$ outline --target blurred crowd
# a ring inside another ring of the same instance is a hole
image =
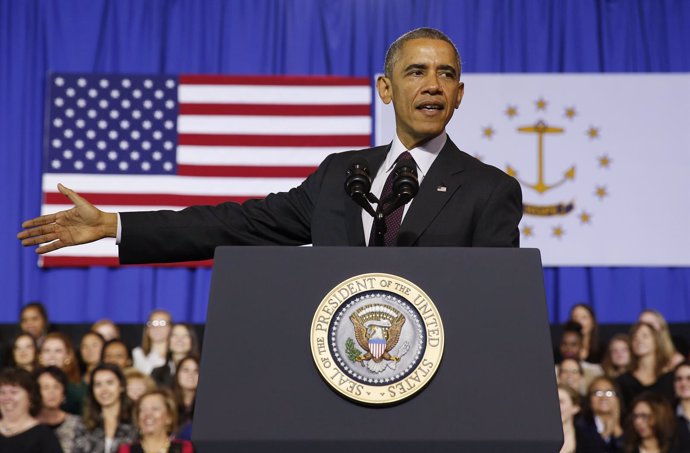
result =
[[[43,304],[35,302],[24,306],[20,314],[18,335],[7,345],[0,372],[0,453],[190,453],[194,450],[190,440],[199,372],[199,344],[194,326],[174,322],[166,310],[152,310],[143,329],[140,344],[131,350],[121,338],[118,326],[110,320],[104,319],[97,322],[76,342],[64,333],[52,330]]]
[[[555,353],[559,400],[565,442],[561,452],[614,453],[672,453],[690,452],[690,361],[676,349],[667,322],[660,312],[650,309],[642,312],[627,334],[616,334],[605,343],[600,340],[598,323],[594,310],[586,304],[578,304],[572,307],[568,321],[563,325],[559,345]]]
[[[199,373],[199,343],[194,326],[174,322],[166,310],[152,310],[142,332],[140,344],[131,350],[120,336],[119,326],[109,320],[99,320],[76,342],[65,334],[51,329],[46,311],[39,302],[24,305],[20,315],[18,334],[7,346],[0,370],[0,453],[189,453],[194,450],[190,441]],[[571,308],[569,319],[563,326],[555,353],[556,373],[564,439],[562,453],[690,453],[690,362],[675,346],[665,319],[657,310],[644,310],[626,334],[616,334],[605,342],[601,340],[595,311],[587,304],[578,304]]]

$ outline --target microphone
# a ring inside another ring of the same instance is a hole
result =
[[[373,216],[376,214],[368,199],[371,187],[371,179],[368,173],[368,164],[366,160],[362,158],[353,158],[350,162],[346,171],[345,190],[348,195],[352,199],[368,213]]]

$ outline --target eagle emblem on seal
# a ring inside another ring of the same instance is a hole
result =
[[[383,361],[399,361],[399,357],[393,356],[391,352],[399,342],[402,328],[405,323],[405,316],[394,308],[386,305],[375,304],[362,307],[350,316],[354,329],[355,339],[359,345],[365,352],[354,359],[358,362],[372,361],[377,364]]]

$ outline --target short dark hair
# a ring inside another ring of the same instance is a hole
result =
[[[563,325],[562,329],[562,333],[564,334],[570,332],[577,334],[580,338],[581,339],[583,338],[582,325],[575,321],[568,321]]]
[[[61,369],[55,366],[50,366],[46,367],[42,367],[37,369],[34,373],[35,380],[38,382],[39,377],[44,374],[48,374],[61,384],[66,395],[68,384],[68,378],[66,373]]]
[[[393,68],[398,58],[403,45],[410,40],[419,39],[429,39],[445,41],[451,45],[455,53],[459,72],[463,69],[460,56],[457,47],[449,37],[439,30],[433,28],[421,27],[410,31],[397,38],[389,47],[386,53],[384,63],[384,72],[386,77],[391,77]]]
[[[29,413],[32,417],[36,417],[40,411],[41,407],[41,398],[37,383],[31,374],[31,373],[23,369],[15,368],[6,368],[0,372],[0,386],[17,386],[22,388],[27,392],[29,399]]]

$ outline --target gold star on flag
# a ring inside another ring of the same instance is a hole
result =
[[[584,211],[578,216],[582,224],[589,224],[591,220],[591,214],[590,214],[585,211]]]
[[[542,98],[541,98],[536,101],[535,100],[536,109],[539,110],[546,110],[546,105],[547,107],[548,102]]]
[[[526,237],[531,237],[534,235],[534,231],[532,226],[525,225],[522,229],[522,234]]]
[[[605,186],[597,186],[595,190],[595,194],[600,200],[609,195]]]
[[[504,113],[511,119],[515,116],[519,115],[518,114],[517,107],[515,106],[508,106]]]
[[[586,131],[588,132],[586,132],[590,139],[600,138],[599,132],[599,128],[596,128],[592,126]]]
[[[495,130],[490,126],[483,128],[482,133],[482,135],[484,138],[491,139],[495,133]]]
[[[572,120],[577,114],[575,107],[569,107],[565,109],[565,115],[567,118]]]
[[[611,160],[607,155],[603,155],[598,158],[599,163],[600,167],[605,168],[609,168],[610,164],[611,164]]]
[[[559,225],[552,228],[552,235],[558,238],[560,238],[565,234],[565,230]]]

